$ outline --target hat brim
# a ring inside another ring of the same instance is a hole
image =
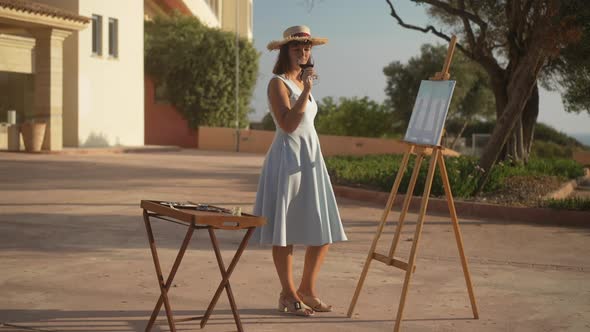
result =
[[[281,46],[293,41],[310,41],[312,46],[314,46],[323,45],[328,43],[328,38],[312,37],[292,37],[277,41],[272,41],[268,43],[267,48],[269,50],[276,50],[281,48]]]

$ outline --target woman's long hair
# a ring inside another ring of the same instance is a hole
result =
[[[289,45],[298,44],[310,44],[310,41],[292,41],[281,46],[277,59],[272,72],[276,75],[280,75],[286,73],[290,68],[289,49]]]

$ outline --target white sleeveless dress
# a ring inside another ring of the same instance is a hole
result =
[[[317,104],[311,96],[303,117],[297,129],[291,133],[287,133],[279,127],[273,113],[271,112],[276,128],[276,134],[267,154],[261,172],[253,214],[267,218],[267,224],[256,229],[252,239],[254,243],[282,246],[296,244],[317,246],[334,242],[347,240],[341,221],[337,205],[329,177],[320,148],[319,139],[314,126],[314,119],[317,113]],[[293,82],[281,75],[274,75],[284,82],[290,91],[290,101],[293,106],[303,91]]]

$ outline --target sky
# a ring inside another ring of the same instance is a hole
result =
[[[319,83],[313,87],[312,94],[319,100],[324,97],[367,97],[378,102],[384,102],[386,82],[383,68],[393,61],[407,62],[411,57],[420,55],[420,46],[427,43],[434,44],[447,44],[445,41],[433,35],[403,28],[390,15],[389,7],[385,0],[314,0],[312,8],[309,0],[254,0],[254,21],[253,25],[254,45],[261,54],[259,65],[259,75],[252,102],[255,112],[249,117],[254,121],[261,119],[268,111],[266,96],[266,87],[272,75],[272,69],[278,52],[266,50],[268,41],[282,39],[282,33],[287,27],[295,25],[307,25],[311,30],[313,36],[325,37],[329,38],[329,44],[316,47],[312,50],[315,61],[315,68],[320,78]],[[590,113],[572,114],[564,111],[563,104],[559,93],[542,90],[540,94],[540,107],[538,121],[548,124],[560,131],[570,134],[584,134],[590,136]],[[422,7],[413,4],[407,0],[392,1],[397,11],[406,22],[421,26],[432,23]]]

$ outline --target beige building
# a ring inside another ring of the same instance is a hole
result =
[[[236,31],[236,24],[240,36],[252,41],[253,37],[253,0],[227,0],[223,2],[223,6],[220,10],[222,19],[220,23],[223,30],[230,31]],[[236,9],[236,4],[240,6]]]
[[[0,112],[2,117],[6,119],[6,111],[12,109],[17,111],[17,118],[47,123],[47,128],[42,147],[47,150],[60,150],[63,145],[63,100],[64,92],[62,87],[65,68],[63,55],[64,41],[68,36],[84,29],[90,23],[88,18],[28,1],[0,0]]]
[[[120,145],[135,146],[144,144],[144,113],[143,28],[144,20],[159,14],[168,15],[175,10],[195,16],[207,25],[233,31],[236,26],[236,3],[240,4],[238,22],[240,35],[252,39],[252,0],[82,0],[0,0],[0,122],[5,121],[7,110],[16,110],[18,122],[33,120],[47,122],[47,126],[43,150],[59,150],[63,147],[91,147]]]
[[[64,147],[88,147],[122,145],[143,146],[143,3],[139,1],[54,0],[35,0],[46,3],[91,19],[88,28],[80,31],[67,38],[64,43],[64,124]]]
[[[207,26],[215,28],[220,28],[227,31],[236,31],[236,25],[238,26],[240,36],[252,41],[253,35],[253,0],[145,0],[145,18],[150,19],[157,15],[166,16],[175,11],[188,15],[192,15],[196,17]]]

